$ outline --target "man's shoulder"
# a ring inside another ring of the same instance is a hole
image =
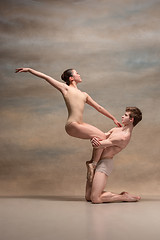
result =
[[[110,130],[112,132],[118,132],[122,131],[122,128],[120,127],[115,127]]]

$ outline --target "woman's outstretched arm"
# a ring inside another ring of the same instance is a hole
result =
[[[44,79],[54,87],[60,91],[62,92],[66,90],[67,90],[67,85],[56,80],[49,76],[45,74],[30,68],[19,68],[14,72],[19,73],[24,72],[28,72],[36,76]]]
[[[104,108],[97,103],[87,94],[87,98],[86,103],[93,107],[98,111],[107,117],[113,120],[115,124],[119,127],[120,127],[122,126],[115,117],[111,114]]]

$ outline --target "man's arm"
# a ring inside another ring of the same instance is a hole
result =
[[[97,140],[99,139],[95,137],[91,139],[91,143],[94,148],[105,148],[113,146],[115,146],[117,145],[110,140],[111,139],[101,140],[103,141]]]
[[[110,139],[108,139],[112,133],[115,128],[112,129],[105,133],[106,137],[106,140],[104,140],[100,141],[99,139],[95,137],[91,139],[92,146],[95,148],[104,148],[116,145],[114,144],[113,143]]]
[[[103,140],[99,140],[99,139],[95,137],[92,139],[91,140],[92,146],[95,148],[101,148],[116,147],[120,147],[121,149],[122,145],[124,147],[128,141],[125,141],[128,139],[125,139],[125,137],[121,135],[114,134],[114,136],[110,134],[112,136],[110,137],[109,135],[108,139]]]

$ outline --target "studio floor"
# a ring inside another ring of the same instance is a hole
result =
[[[3,240],[80,240],[137,240],[141,239],[144,240],[160,240],[160,196],[148,197],[144,196],[140,202],[132,203],[118,203],[96,204],[92,204],[85,201],[83,197],[56,197],[39,196],[35,197],[0,197],[0,238]]]

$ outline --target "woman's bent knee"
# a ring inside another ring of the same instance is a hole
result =
[[[101,137],[102,140],[106,139],[106,135],[103,133]]]
[[[100,140],[105,140],[106,139],[106,135],[102,132],[98,132],[94,134],[92,134],[91,139],[95,137],[99,139]]]

